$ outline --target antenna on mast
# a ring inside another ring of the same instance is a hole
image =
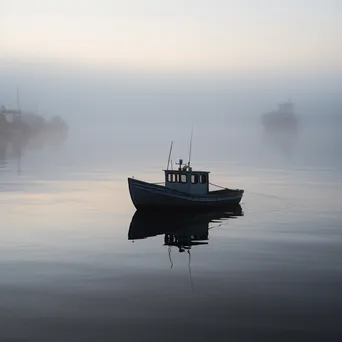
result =
[[[170,149],[169,153],[167,166],[166,170],[170,169],[169,168],[170,161],[173,144],[173,141],[171,141]]]
[[[193,133],[194,125],[194,121],[193,119],[191,134],[190,140],[189,153],[189,157],[188,166],[190,166],[191,160],[192,145]]]

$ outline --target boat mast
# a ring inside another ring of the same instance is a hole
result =
[[[193,120],[192,127],[190,140],[189,151],[189,158],[188,165],[190,168],[191,158],[192,146],[193,132],[194,126],[194,122]]]
[[[173,144],[173,141],[171,141],[171,143],[169,153],[167,167],[166,169],[168,170],[169,168],[170,161]]]

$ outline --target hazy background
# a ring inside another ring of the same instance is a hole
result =
[[[273,109],[278,102],[293,99],[302,128],[317,127],[309,133],[311,138],[316,137],[317,147],[311,144],[312,160],[316,157],[313,150],[323,144],[328,152],[339,147],[342,106],[341,95],[342,84],[341,3],[337,1],[209,1],[203,0],[162,2],[153,0],[116,2],[103,0],[95,1],[0,1],[0,103],[8,107],[16,107],[16,89],[19,89],[22,109],[35,111],[47,117],[61,115],[70,125],[69,143],[78,142],[75,146],[99,149],[98,142],[107,153],[125,154],[128,160],[138,157],[129,153],[130,146],[135,151],[139,148],[138,156],[146,158],[151,154],[160,158],[166,155],[170,140],[176,140],[180,155],[185,156],[192,123],[195,119],[195,139],[194,158],[206,159],[216,154],[212,150],[220,146],[225,150],[232,144],[254,144],[261,130],[260,115]],[[229,143],[222,145],[208,135],[209,129],[217,137],[230,135]],[[323,139],[319,139],[323,131],[328,132]]]
[[[277,102],[291,98],[296,102],[299,112],[310,115],[326,115],[341,112],[342,43],[341,4],[338,0],[266,1],[249,1],[197,0],[162,2],[153,0],[116,2],[104,0],[94,1],[73,1],[14,0],[0,2],[0,102],[10,107],[16,104],[16,87],[20,89],[22,105],[49,115],[58,114],[80,124],[79,118],[91,124],[105,120],[112,125],[118,122],[141,123],[153,118],[162,123],[170,115],[178,115],[188,122],[195,116],[224,121],[233,116],[255,116],[270,109]]]
[[[60,115],[69,123],[70,132],[64,156],[87,159],[88,167],[95,167],[99,161],[114,160],[147,162],[158,160],[164,166],[170,140],[176,140],[174,158],[186,157],[191,126],[195,121],[194,160],[203,161],[234,158],[260,161],[262,154],[270,156],[268,149],[265,153],[260,115],[275,108],[277,103],[289,99],[295,102],[299,123],[296,139],[286,136],[284,141],[277,142],[286,164],[300,163],[303,158],[315,166],[334,167],[341,164],[338,151],[341,145],[340,132],[342,119],[342,25],[341,20],[342,6],[339,1],[226,1],[214,0],[160,2],[152,0],[116,2],[103,0],[97,1],[14,1],[1,1],[0,18],[0,103],[8,107],[16,107],[16,89],[19,89],[21,108],[49,117]],[[142,164],[133,169],[146,168]],[[273,166],[280,160],[272,160]]]

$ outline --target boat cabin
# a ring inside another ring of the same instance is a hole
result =
[[[7,122],[12,123],[17,119],[20,119],[22,114],[20,110],[10,109],[6,109],[6,107],[2,105],[0,108],[0,117],[2,120],[6,120]]]
[[[178,170],[164,170],[165,176],[165,186],[168,188],[187,193],[194,194],[207,194],[209,191],[209,172],[205,171],[193,171],[191,167],[187,164],[183,164],[183,162],[180,158],[178,166],[179,164]]]

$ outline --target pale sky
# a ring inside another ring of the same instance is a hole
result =
[[[239,70],[296,70],[303,69],[325,71],[341,70],[342,50],[342,1],[336,0],[171,0],[120,0],[0,0],[0,58],[6,59],[45,58],[67,61],[77,61],[106,66],[151,69],[208,70],[222,71]]]

